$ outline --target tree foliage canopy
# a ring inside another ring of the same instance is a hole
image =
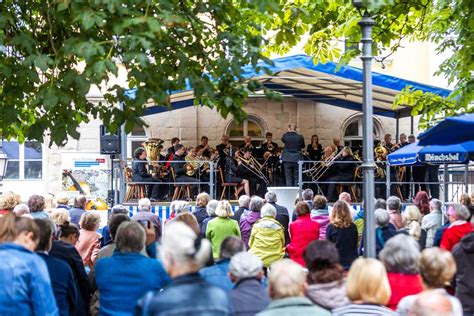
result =
[[[165,105],[169,104],[169,93],[191,85],[200,104],[214,107],[224,116],[232,113],[238,120],[246,116],[241,106],[249,94],[263,87],[257,82],[245,82],[241,70],[242,66],[250,64],[254,66],[272,52],[285,53],[304,38],[305,33],[309,37],[303,49],[317,61],[339,60],[342,65],[359,54],[357,47],[341,52],[334,43],[341,39],[356,44],[360,39],[359,21],[361,12],[354,8],[350,1],[336,0],[159,0],[91,0],[27,0],[21,1],[5,0],[0,3],[0,84],[1,136],[8,138],[15,137],[21,141],[27,138],[42,140],[45,133],[49,133],[52,142],[62,146],[69,135],[78,139],[78,126],[92,117],[98,117],[113,130],[125,122],[128,131],[137,123],[147,101]],[[473,96],[473,72],[472,0],[394,0],[390,1],[366,1],[366,6],[377,23],[374,27],[374,52],[381,61],[401,46],[401,39],[433,41],[438,44],[438,52],[453,51],[452,55],[441,65],[439,72],[457,85],[451,100],[438,103],[430,95],[410,97],[411,91],[405,91],[398,101],[414,105],[414,113],[424,114],[427,120],[448,109],[452,114],[460,109],[468,112]],[[105,101],[94,103],[85,97],[92,86],[100,87]],[[126,67],[128,86],[111,85],[119,70],[119,65]],[[124,96],[125,89],[138,87],[136,98],[130,99]],[[124,101],[124,111],[115,105]],[[270,91],[264,90],[268,96],[276,96]]]

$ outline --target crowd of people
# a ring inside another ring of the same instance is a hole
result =
[[[353,208],[350,194],[343,192],[331,208],[324,196],[315,195],[307,188],[291,210],[278,204],[278,195],[268,191],[264,197],[241,195],[238,201],[239,207],[236,212],[228,200],[211,200],[207,193],[198,194],[194,208],[189,202],[177,200],[171,203],[171,217],[161,219],[153,213],[150,200],[145,198],[138,201],[138,212],[132,215],[123,205],[114,205],[106,226],[100,228],[100,217],[94,212],[85,210],[86,197],[79,195],[72,201],[60,194],[55,198],[32,195],[25,204],[14,192],[4,192],[0,198],[0,284],[0,315],[324,315],[474,315],[474,251],[473,206],[469,195],[462,195],[460,203],[444,204],[436,199],[429,200],[427,192],[419,191],[414,203],[403,210],[400,198],[392,196],[387,200],[377,199],[374,210],[358,210]],[[364,236],[364,212],[374,212],[377,258],[365,258]]]

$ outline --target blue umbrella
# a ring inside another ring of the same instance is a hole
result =
[[[474,114],[466,114],[454,117],[449,117],[442,121],[419,136],[420,145],[424,146],[429,145],[443,145],[458,144],[474,140]]]
[[[417,163],[418,154],[423,147],[418,145],[418,141],[414,143],[410,144],[399,149],[392,153],[387,156],[387,160],[389,165],[394,166],[413,165]]]
[[[426,146],[421,149],[418,154],[418,161],[425,163],[432,163],[436,164],[445,163],[465,163],[469,161],[469,155],[474,153],[474,141],[470,141],[459,144],[449,145],[442,146],[440,145]]]

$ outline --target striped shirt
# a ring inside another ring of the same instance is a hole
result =
[[[332,310],[332,316],[349,316],[370,315],[397,315],[399,314],[383,306],[374,304],[352,304],[337,308]]]

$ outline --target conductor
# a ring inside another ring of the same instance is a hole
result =
[[[289,124],[288,132],[283,135],[281,139],[285,146],[282,156],[285,177],[286,179],[286,186],[297,186],[298,172],[298,161],[302,158],[302,154],[301,150],[305,147],[304,140],[303,136],[297,133],[295,124]]]

